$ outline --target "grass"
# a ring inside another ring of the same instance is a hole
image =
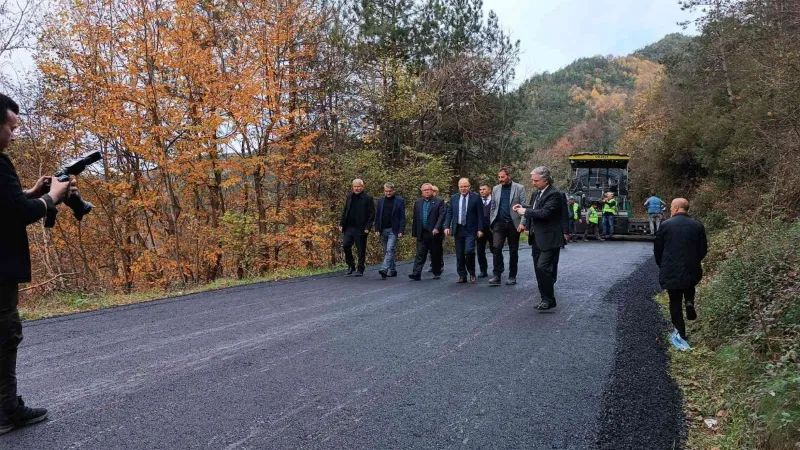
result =
[[[682,390],[688,432],[686,448],[692,450],[739,450],[743,449],[800,450],[800,300],[800,248],[796,243],[800,237],[800,221],[793,224],[775,224],[765,226],[755,232],[730,229],[713,237],[708,263],[704,265],[710,276],[698,287],[697,304],[699,319],[688,323],[687,330],[693,349],[684,353],[670,347],[671,374]],[[667,296],[661,293],[657,298],[665,316],[669,317]],[[710,427],[706,424],[707,419],[717,421]]]
[[[278,271],[263,277],[240,279],[220,279],[212,283],[170,291],[158,290],[144,291],[126,294],[116,293],[100,293],[96,294],[80,293],[55,293],[46,297],[22,300],[19,309],[23,320],[31,320],[97,310],[118,306],[140,303],[191,294],[213,291],[233,287],[334,272],[343,268],[340,266],[308,269],[291,269]]]

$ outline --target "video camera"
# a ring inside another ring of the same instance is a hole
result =
[[[52,176],[60,182],[65,182],[70,180],[70,176],[80,174],[90,165],[102,159],[102,153],[99,151],[92,151],[64,165],[61,170]],[[89,213],[93,208],[93,204],[82,199],[78,192],[73,192],[64,202],[67,206],[71,208],[77,220],[81,221],[83,216]],[[48,228],[52,228],[55,224],[57,210],[54,208],[47,212],[44,225]]]

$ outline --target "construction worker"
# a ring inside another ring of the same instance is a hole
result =
[[[581,213],[579,204],[575,202],[575,198],[572,196],[570,196],[568,201],[569,223],[569,242],[575,242],[575,236],[578,223],[582,223]]]
[[[614,197],[614,193],[609,191],[605,195],[602,201],[602,234],[607,238],[611,238],[614,232],[614,224],[617,208],[617,201]]]
[[[600,210],[599,201],[592,201],[592,206],[588,209],[587,214],[587,226],[584,233],[583,237],[583,241],[588,240],[588,236],[591,231],[599,241],[604,241],[599,232],[599,219],[600,215],[599,212]]]

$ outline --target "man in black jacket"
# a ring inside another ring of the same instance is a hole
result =
[[[488,262],[486,256],[487,243],[490,253],[494,256],[493,238],[493,234],[490,226],[491,222],[491,211],[495,207],[492,198],[492,187],[485,183],[479,184],[479,191],[483,207],[484,221],[483,236],[477,239],[477,255],[479,270],[478,278],[484,278],[488,277]]]
[[[435,279],[440,279],[443,268],[442,255],[443,226],[445,219],[445,206],[443,200],[434,196],[431,183],[426,183],[421,186],[422,198],[418,199],[414,204],[412,226],[412,236],[416,238],[416,253],[412,273],[408,275],[411,280],[417,281],[421,280],[421,273],[430,252],[431,266]]]
[[[40,422],[47,418],[47,410],[42,408],[28,408],[17,394],[16,367],[18,347],[22,339],[22,322],[17,308],[18,298],[18,284],[31,282],[31,265],[26,226],[43,218],[49,210],[69,195],[71,182],[60,182],[50,177],[41,177],[30,190],[23,190],[14,166],[5,151],[14,139],[14,132],[18,123],[19,106],[7,96],[0,94],[0,217],[0,313],[0,435],[19,427]]]
[[[563,229],[566,218],[564,214],[564,195],[552,185],[552,179],[550,171],[547,167],[538,167],[531,172],[531,180],[534,187],[539,191],[532,194],[530,208],[518,204],[513,207],[515,212],[526,217],[529,231],[529,242],[531,246],[537,282],[541,297],[541,302],[536,306],[536,310],[546,310],[556,307],[556,301],[554,291],[554,285],[557,279],[557,270],[561,246],[564,241]]]
[[[694,307],[695,287],[700,281],[703,275],[701,262],[707,253],[707,239],[704,227],[699,221],[688,216],[689,201],[682,198],[677,198],[671,202],[671,218],[665,221],[657,231],[654,247],[654,254],[657,264],[660,268],[659,279],[661,287],[668,291],[670,315],[673,324],[683,340],[687,338],[683,313],[683,304],[685,300],[686,318],[690,320],[696,319],[697,315]]]
[[[395,260],[396,256],[396,248],[398,239],[402,238],[405,232],[406,222],[405,200],[401,197],[396,195],[396,190],[393,183],[385,183],[384,188],[384,196],[378,200],[377,213],[375,217],[375,235],[380,238],[384,251],[384,259],[382,267],[378,272],[383,280],[389,277],[397,277]]]
[[[375,207],[372,197],[364,192],[364,183],[360,178],[352,181],[352,192],[348,196],[340,219],[339,231],[343,233],[343,248],[348,269],[347,275],[352,275],[355,271],[355,276],[362,276],[365,269],[365,264],[367,237],[375,220]],[[358,267],[356,267],[352,251],[354,243],[358,252]]]

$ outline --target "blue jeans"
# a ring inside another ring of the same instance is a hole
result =
[[[381,231],[381,240],[385,254],[382,269],[391,272],[396,272],[395,260],[396,256],[396,248],[398,236],[393,231],[391,228],[386,228]]]
[[[602,215],[602,233],[605,235],[612,235],[614,232],[614,223],[615,215]]]

